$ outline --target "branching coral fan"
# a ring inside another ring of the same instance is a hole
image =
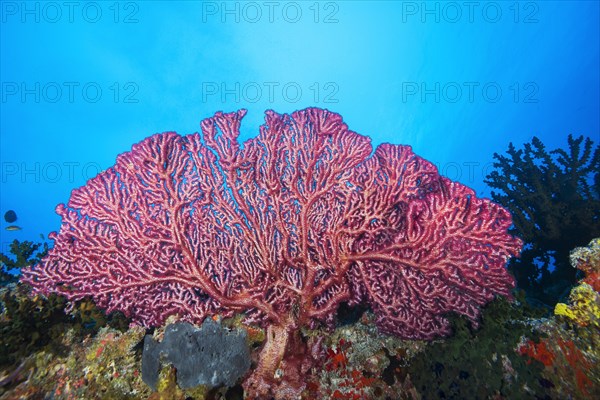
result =
[[[543,143],[536,137],[522,149],[518,149],[511,143],[506,155],[494,154],[496,170],[487,176],[486,182],[493,188],[492,198],[512,212],[515,226],[510,231],[524,240],[525,247],[520,258],[511,260],[509,268],[514,274],[519,287],[525,290],[530,298],[551,306],[566,296],[570,288],[577,280],[576,271],[569,263],[569,252],[575,247],[584,245],[593,238],[600,235],[600,146],[594,145],[591,139],[582,137],[568,136],[568,151],[561,149],[548,151]]]
[[[377,316],[377,325],[385,332],[408,338],[428,339],[449,333],[450,327],[443,315],[453,310],[476,322],[480,306],[498,295],[508,296],[514,283],[504,266],[508,258],[519,253],[521,242],[507,233],[512,218],[506,210],[491,201],[476,198],[471,189],[440,176],[432,164],[414,154],[409,146],[382,144],[373,153],[370,139],[349,130],[338,114],[313,107],[283,116],[268,110],[259,136],[240,145],[237,139],[245,110],[226,114],[220,112],[201,123],[202,132],[184,136],[171,132],[150,136],[117,158],[117,164],[73,191],[68,204],[56,207],[63,220],[60,232],[53,235],[55,246],[39,265],[23,270],[23,280],[40,293],[59,292],[73,301],[91,295],[100,307],[122,311],[143,326],[161,325],[170,314],[198,324],[208,315],[246,312],[246,321],[259,324],[268,330],[257,368],[244,384],[248,397],[264,398],[276,391],[278,398],[295,398],[304,388],[302,374],[311,364],[298,329],[303,326],[331,325],[340,302],[368,303]]]

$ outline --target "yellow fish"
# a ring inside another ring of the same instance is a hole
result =
[[[15,225],[11,225],[4,228],[8,231],[17,231],[23,229],[20,227]]]

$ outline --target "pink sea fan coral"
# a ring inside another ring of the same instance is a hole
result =
[[[90,295],[106,311],[120,310],[143,326],[161,325],[170,314],[198,324],[208,315],[245,312],[247,320],[267,328],[267,336],[257,368],[244,384],[248,395],[261,398],[276,390],[279,398],[293,398],[303,390],[302,373],[311,363],[299,356],[308,346],[299,337],[299,326],[331,325],[339,303],[368,303],[377,316],[377,325],[385,332],[408,338],[430,339],[450,332],[444,315],[452,310],[477,321],[479,307],[498,295],[508,296],[514,282],[504,267],[508,258],[519,254],[521,242],[507,233],[512,218],[506,210],[491,201],[476,198],[471,189],[440,176],[432,164],[414,154],[409,146],[381,144],[373,154],[370,139],[349,130],[340,115],[322,109],[310,108],[284,116],[268,110],[259,135],[240,146],[237,136],[245,110],[226,114],[220,112],[202,122],[202,134],[181,135],[171,132],[151,136],[118,157],[115,166],[93,178],[86,185],[73,191],[68,204],[56,207],[63,220],[53,248],[40,264],[23,270],[23,280],[40,293],[59,292],[74,301]]]

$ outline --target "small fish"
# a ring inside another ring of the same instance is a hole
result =
[[[22,228],[18,226],[14,225],[11,225],[4,228],[8,231],[17,231],[22,230]]]
[[[15,211],[13,210],[9,210],[4,214],[4,218],[7,223],[12,223],[16,221],[17,220],[17,216]]]

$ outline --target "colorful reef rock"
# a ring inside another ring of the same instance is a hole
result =
[[[581,326],[586,326],[591,325],[597,329],[600,328],[600,295],[589,284],[583,283],[571,291],[569,298],[571,305],[558,303],[555,308],[555,315],[564,317]]]
[[[512,218],[504,208],[488,200],[476,198],[472,189],[440,176],[434,165],[414,154],[409,146],[382,144],[373,152],[370,139],[349,130],[339,114],[311,107],[285,116],[268,111],[259,135],[241,145],[237,139],[245,110],[226,114],[220,112],[202,122],[202,132],[184,136],[171,132],[153,135],[118,157],[115,165],[72,192],[68,204],[56,207],[63,220],[60,232],[52,235],[56,244],[40,264],[23,270],[23,281],[31,285],[38,294],[59,293],[74,301],[90,296],[102,309],[122,311],[142,326],[159,326],[172,314],[199,325],[207,315],[245,313],[247,323],[256,323],[268,331],[257,367],[244,384],[247,396],[261,398],[276,390],[278,398],[295,398],[304,387],[303,374],[311,365],[309,353],[316,352],[316,344],[302,341],[299,327],[331,326],[337,309],[341,302],[368,304],[374,312],[377,326],[384,332],[411,339],[430,339],[451,332],[445,313],[456,312],[477,323],[479,308],[497,295],[508,296],[515,283],[504,267],[509,257],[519,255],[521,241],[507,233]]]
[[[547,391],[551,398],[566,398],[581,399],[600,398],[600,354],[597,349],[600,338],[600,295],[593,285],[597,280],[597,275],[600,268],[600,239],[596,238],[586,247],[580,247],[571,251],[570,258],[573,267],[582,271],[587,275],[571,291],[568,304],[558,303],[554,310],[555,318],[546,320],[538,326],[538,330],[543,333],[543,338],[537,343],[530,341],[521,345],[519,352],[544,364],[544,377],[548,382],[552,382]]]
[[[570,257],[572,266],[583,272],[586,276],[581,281],[579,285],[572,289],[569,298],[570,304],[558,303],[555,308],[555,315],[563,317],[576,324],[583,327],[590,326],[596,330],[600,329],[600,285],[600,238],[596,238],[590,242],[587,247],[578,247],[571,252]]]

